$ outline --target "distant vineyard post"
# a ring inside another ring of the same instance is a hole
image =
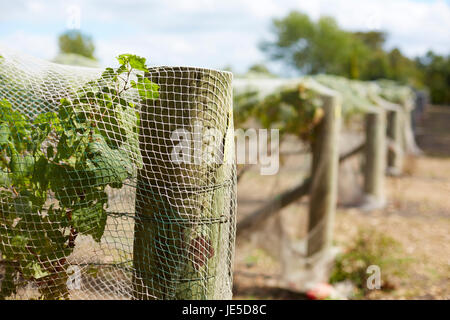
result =
[[[368,209],[373,209],[383,207],[386,201],[384,191],[385,186],[386,156],[386,110],[379,108],[376,110],[371,110],[366,114],[365,123],[365,131],[366,139],[364,153],[364,179],[365,207]]]
[[[337,195],[337,186],[339,155],[338,141],[341,119],[341,103],[339,97],[334,95],[324,94],[322,96],[324,116],[322,120],[315,128],[312,146],[312,179],[310,193],[308,232],[309,238],[307,244],[307,255],[311,256],[331,246],[334,218],[336,209]]]
[[[417,145],[415,140],[412,121],[413,113],[413,101],[405,101],[403,104],[404,111],[403,112],[402,126],[403,130],[403,140],[405,153],[411,155],[417,155],[421,154],[421,150]]]
[[[402,117],[403,113],[400,109],[394,110],[390,110],[387,115],[387,135],[390,140],[392,147],[388,148],[387,169],[389,174],[393,175],[397,175],[401,174],[403,169],[404,151],[402,140]]]

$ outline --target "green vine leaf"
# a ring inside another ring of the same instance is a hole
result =
[[[84,208],[73,211],[72,216],[72,221],[73,225],[77,231],[84,234],[91,235],[95,241],[100,242],[102,236],[104,232],[105,227],[107,218],[106,212],[103,208],[103,203],[98,203],[88,208]]]

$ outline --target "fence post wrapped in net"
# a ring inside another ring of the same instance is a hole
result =
[[[322,96],[324,115],[320,123],[316,126],[314,139],[312,145],[313,158],[312,173],[312,180],[310,192],[308,232],[307,256],[310,257],[317,253],[327,249],[331,246],[334,217],[336,209],[337,195],[337,181],[339,157],[339,152],[338,143],[341,118],[341,105],[340,98],[335,95],[329,95],[323,94]]]
[[[376,82],[380,87],[380,95],[385,99],[389,101],[400,105],[402,109],[402,119],[401,123],[402,137],[402,143],[405,154],[416,155],[421,154],[421,150],[417,145],[414,137],[412,121],[412,114],[414,107],[414,103],[415,95],[413,90],[409,87],[400,85],[390,80],[380,80]]]
[[[235,226],[234,216],[235,206],[234,191],[235,175],[232,163],[234,149],[233,144],[234,135],[231,96],[231,74],[204,69],[163,67],[149,69],[148,78],[160,86],[160,98],[149,102],[141,108],[141,128],[140,147],[144,162],[143,168],[139,171],[136,201],[136,216],[134,250],[134,265],[137,273],[134,279],[135,298],[182,299],[231,299],[231,255],[233,251]],[[186,148],[176,151],[176,143]]]
[[[367,209],[373,209],[383,207],[386,202],[384,191],[384,186],[386,166],[386,111],[380,107],[379,109],[369,111],[366,115],[365,123],[366,137],[364,152],[364,182],[365,202],[363,207]]]
[[[408,111],[405,111],[404,115],[403,124],[404,128],[403,130],[404,134],[404,138],[405,152],[410,155],[416,155],[414,156],[421,155],[422,151],[418,146],[415,140],[413,128],[413,105],[412,107],[413,102],[409,102],[411,103],[405,104],[405,109]]]
[[[390,110],[387,115],[387,135],[393,144],[393,148],[388,148],[387,169],[388,173],[392,175],[397,175],[401,174],[403,170],[404,152],[402,140],[402,119],[403,111],[399,108],[395,110]]]
[[[57,65],[0,47],[0,299],[198,299],[231,297],[231,273],[235,232],[236,182],[234,158],[234,139],[230,73],[194,68],[148,68],[144,58],[129,54],[118,55],[119,67],[104,70]]]
[[[401,105],[390,102],[380,96],[380,88],[376,85],[371,85],[371,99],[378,107],[382,107],[386,112],[386,117],[387,153],[387,164],[386,168],[387,174],[394,175],[400,175],[403,169],[404,154],[403,141],[403,133],[402,129],[403,123],[404,111]]]

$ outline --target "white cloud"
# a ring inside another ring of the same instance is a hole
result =
[[[371,27],[375,26],[379,29],[386,31],[389,35],[388,46],[399,46],[405,53],[411,56],[424,54],[429,48],[444,54],[448,54],[450,50],[450,7],[445,1],[441,0],[422,2],[407,0],[367,0],[363,1],[357,0],[321,0],[322,14],[331,15],[336,18],[340,26],[347,29],[367,31]]]
[[[110,65],[115,63],[114,57],[121,53],[128,52],[132,52],[147,57],[151,65],[184,65],[213,68],[221,68],[228,64],[236,65],[236,60],[243,66],[247,66],[263,58],[252,35],[224,31],[224,32],[187,35],[167,34],[159,34],[149,35],[139,34],[128,38],[120,38],[114,41],[109,41],[105,40],[97,41],[97,52],[103,65]],[[233,37],[239,45],[230,44],[227,40]]]
[[[57,53],[57,47],[55,39],[53,36],[49,35],[32,34],[19,29],[18,31],[3,37],[0,37],[0,43],[5,46],[12,48],[30,55],[44,59],[50,59],[54,58]]]
[[[156,64],[184,64],[220,68],[229,63],[241,71],[254,62],[263,60],[263,55],[258,49],[257,43],[268,36],[271,18],[281,17],[294,9],[305,12],[315,19],[322,15],[332,15],[342,27],[351,30],[366,30],[373,28],[387,31],[389,35],[388,47],[398,46],[409,56],[420,55],[431,49],[443,54],[448,54],[450,50],[450,5],[443,0],[430,1],[400,0],[239,0],[220,1],[216,0],[172,0],[168,1],[152,0],[74,0],[66,1],[19,0],[6,2],[3,6],[0,17],[3,26],[0,30],[0,41],[8,43],[15,47],[44,58],[52,58],[57,50],[56,35],[67,27],[68,7],[78,5],[81,9],[81,27],[83,31],[93,34],[97,47],[97,55],[103,64],[110,64],[117,53],[133,52],[147,56]]]

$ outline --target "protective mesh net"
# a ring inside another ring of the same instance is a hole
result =
[[[308,218],[310,209],[319,216],[333,209],[336,190],[332,176],[336,174],[337,153],[333,152],[323,144],[337,145],[342,103],[324,102],[331,100],[340,100],[339,93],[324,86],[311,77],[293,79],[263,78],[247,78],[235,79],[234,84],[235,113],[239,124],[244,127],[256,125],[252,120],[257,120],[257,125],[267,128],[275,128],[280,130],[280,169],[275,176],[257,177],[253,174],[243,175],[239,182],[239,228],[246,226],[249,217],[255,220],[263,220],[263,223],[252,223],[252,227],[246,227],[245,232],[238,230],[244,251],[250,247],[263,249],[278,263],[278,269],[274,278],[276,285],[304,291],[307,281],[317,281],[318,274],[323,275],[334,253],[327,238],[328,230],[332,226],[324,215],[313,221]],[[301,196],[306,196],[317,206],[313,208],[301,201]],[[333,142],[322,134],[327,131],[335,132]],[[324,126],[324,121],[328,129],[322,130],[317,129]],[[309,265],[314,265],[314,272],[310,272]],[[321,251],[314,248],[319,242]],[[312,194],[321,198],[311,199]],[[320,188],[321,192],[309,192]],[[299,285],[292,287],[292,282]],[[319,261],[323,266],[313,262]]]
[[[247,216],[264,218],[266,222],[257,225],[246,233],[251,240],[249,246],[263,249],[279,263],[279,269],[276,277],[279,285],[299,290],[308,289],[308,285],[317,281],[328,281],[330,263],[337,251],[326,247],[318,254],[311,256],[308,251],[308,243],[327,229],[332,228],[332,219],[321,217],[311,228],[311,199],[303,201],[299,195],[307,193],[294,192],[310,178],[311,184],[321,184],[320,169],[313,173],[314,159],[312,147],[314,143],[314,129],[322,120],[323,113],[320,111],[323,101],[317,99],[324,90],[319,84],[334,91],[341,99],[343,121],[339,137],[339,153],[343,160],[339,162],[338,195],[338,204],[346,206],[356,206],[365,210],[371,210],[383,204],[382,197],[379,192],[384,190],[383,182],[385,157],[383,140],[386,134],[381,132],[382,139],[368,130],[367,115],[397,112],[402,117],[407,117],[410,109],[410,89],[388,82],[375,83],[350,80],[341,77],[326,75],[319,75],[293,79],[265,78],[243,78],[234,80],[235,111],[239,126],[254,125],[253,118],[263,127],[273,127],[281,129],[280,156],[280,169],[276,177],[255,178],[249,174],[247,178],[242,173],[239,183],[239,228]],[[392,148],[401,153],[403,148],[400,137],[407,137],[409,127],[399,125],[397,133],[386,132]],[[268,186],[259,199],[248,193],[246,189],[256,190],[253,185],[259,184]],[[379,131],[385,131],[377,117],[377,124]],[[369,164],[367,160],[371,157],[378,159]],[[324,158],[315,165],[323,167]],[[288,206],[284,204],[296,196],[296,201],[290,201]],[[327,196],[322,192],[323,203]],[[371,183],[375,178],[379,183]],[[271,206],[277,210],[267,209]],[[266,202],[262,199],[272,199]]]
[[[119,55],[119,67],[105,70],[58,65],[43,61],[0,47],[0,150],[1,154],[0,199],[0,298],[93,299],[231,299],[232,269],[235,231],[236,183],[231,83],[231,74],[207,69],[176,67],[146,68],[144,59],[131,55]]]

